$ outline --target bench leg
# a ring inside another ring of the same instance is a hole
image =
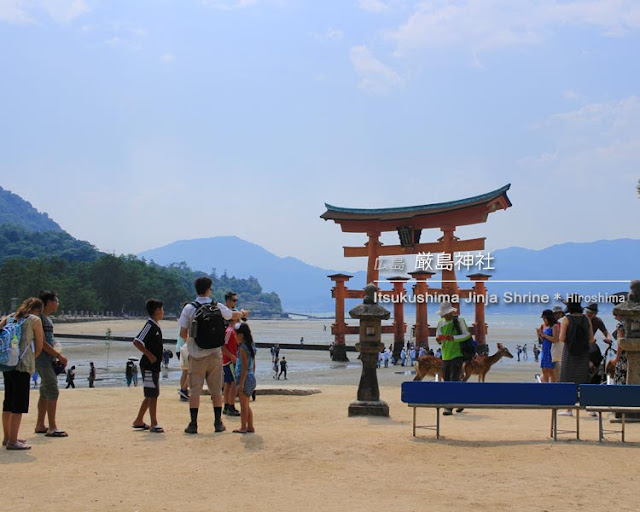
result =
[[[553,440],[556,441],[558,440],[558,409],[552,409],[551,412],[551,417],[554,418],[550,421],[553,426]]]
[[[440,408],[436,408],[436,416],[437,414],[436,421],[436,439],[439,439],[440,437],[440,431],[439,433],[440,425]]]
[[[413,437],[417,436],[416,435],[416,413],[417,407],[413,407]]]
[[[600,411],[598,412],[599,430],[599,442],[603,442],[604,440],[603,427],[602,416],[602,412]]]
[[[622,433],[622,441],[624,444],[625,440],[625,425],[626,413],[623,412],[621,415]]]
[[[578,407],[576,410],[575,408],[576,414],[576,439],[579,440],[580,440],[580,424],[579,420],[580,410]]]

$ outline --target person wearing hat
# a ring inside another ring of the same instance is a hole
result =
[[[585,308],[585,314],[589,319],[591,323],[594,336],[598,330],[602,332],[604,336],[604,342],[610,345],[612,342],[610,333],[608,332],[604,323],[597,315],[598,311],[598,303],[589,303]]]
[[[464,318],[457,316],[457,310],[447,301],[443,301],[437,313],[441,318],[437,325],[436,336],[436,341],[442,345],[443,375],[443,380],[448,381],[459,381],[463,363],[463,357],[460,344],[471,337]],[[442,415],[452,415],[452,409],[445,409]],[[457,409],[460,413],[463,409]]]
[[[587,316],[583,314],[583,308],[580,296],[570,296],[565,303],[568,314],[561,320],[559,341],[565,342],[560,375],[560,382],[572,382],[576,384],[588,384],[590,379],[589,364],[589,348],[595,341],[591,324]],[[559,414],[566,415],[572,415],[571,411],[566,411]]]
[[[555,366],[554,373],[555,371],[555,380],[556,382],[560,380],[560,372],[562,361],[562,356],[564,348],[564,343],[559,341],[559,338],[558,341],[554,343],[551,348],[551,359]],[[556,320],[556,324],[558,325],[558,329],[560,328],[561,322],[565,315],[565,309],[561,306],[557,305],[552,308],[552,311]]]

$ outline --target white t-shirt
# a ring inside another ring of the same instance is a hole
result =
[[[221,348],[203,349],[199,347],[191,336],[190,330],[191,324],[196,312],[196,307],[189,303],[182,310],[178,323],[180,328],[185,328],[189,330],[189,334],[187,342],[187,346],[190,357],[197,359],[203,358],[213,354],[221,353]],[[223,317],[227,321],[232,319],[232,312],[225,304],[217,303]],[[194,301],[203,304],[211,303],[212,299],[209,297],[202,297],[198,296]]]

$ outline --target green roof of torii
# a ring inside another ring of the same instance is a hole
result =
[[[426,215],[458,210],[477,205],[490,202],[502,196],[504,197],[508,206],[512,205],[506,193],[510,188],[510,183],[500,188],[491,192],[480,195],[453,201],[415,206],[371,209],[338,207],[325,203],[327,210],[321,217],[326,220],[389,220],[398,219],[420,215]]]

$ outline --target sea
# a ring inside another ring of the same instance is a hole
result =
[[[249,322],[256,342],[271,344],[291,344],[297,347],[280,351],[289,361],[289,380],[310,385],[337,383],[344,381],[345,373],[356,375],[361,367],[355,352],[349,352],[350,363],[334,363],[329,359],[328,346],[333,340],[331,333],[331,319],[300,318],[296,319],[263,320],[254,319]],[[63,337],[69,324],[58,323],[56,327],[56,338],[61,344],[70,365],[76,365],[76,386],[86,387],[90,361],[95,363],[97,370],[97,386],[125,386],[125,366],[128,358],[139,358],[140,354],[131,342],[110,340],[80,339],[71,339]],[[529,365],[532,375],[535,370],[533,346],[537,341],[535,330],[541,323],[540,315],[524,314],[488,314],[485,319],[488,326],[487,341],[490,353],[496,352],[496,343],[501,343],[508,348],[514,357],[510,359],[504,358],[499,362],[503,368],[516,370],[519,365]],[[267,348],[259,348],[256,356],[258,384],[275,383],[270,353]],[[145,320],[114,323],[113,336],[135,336]],[[181,373],[177,357],[173,357],[162,375],[162,379],[167,385],[177,386]],[[176,339],[178,329],[176,321],[162,321],[164,340]],[[83,333],[94,335],[104,335],[100,331],[108,322],[99,322],[92,331],[92,323],[85,323]],[[527,346],[528,360],[517,361],[517,345]],[[323,348],[319,350],[296,350],[302,337],[305,346],[314,345]],[[387,346],[393,343],[393,334],[384,334],[382,341]],[[614,318],[602,318],[610,331],[615,327]],[[404,319],[408,326],[407,340],[415,319],[409,316]],[[358,336],[347,336],[347,346],[354,346]],[[175,345],[169,341],[165,341],[165,346],[175,352]],[[606,345],[601,341],[597,341],[604,354]],[[410,367],[401,370],[408,375],[413,371]],[[348,320],[348,325],[357,325],[356,320]],[[437,344],[431,339],[431,348],[437,349]],[[59,382],[64,383],[64,374]]]

